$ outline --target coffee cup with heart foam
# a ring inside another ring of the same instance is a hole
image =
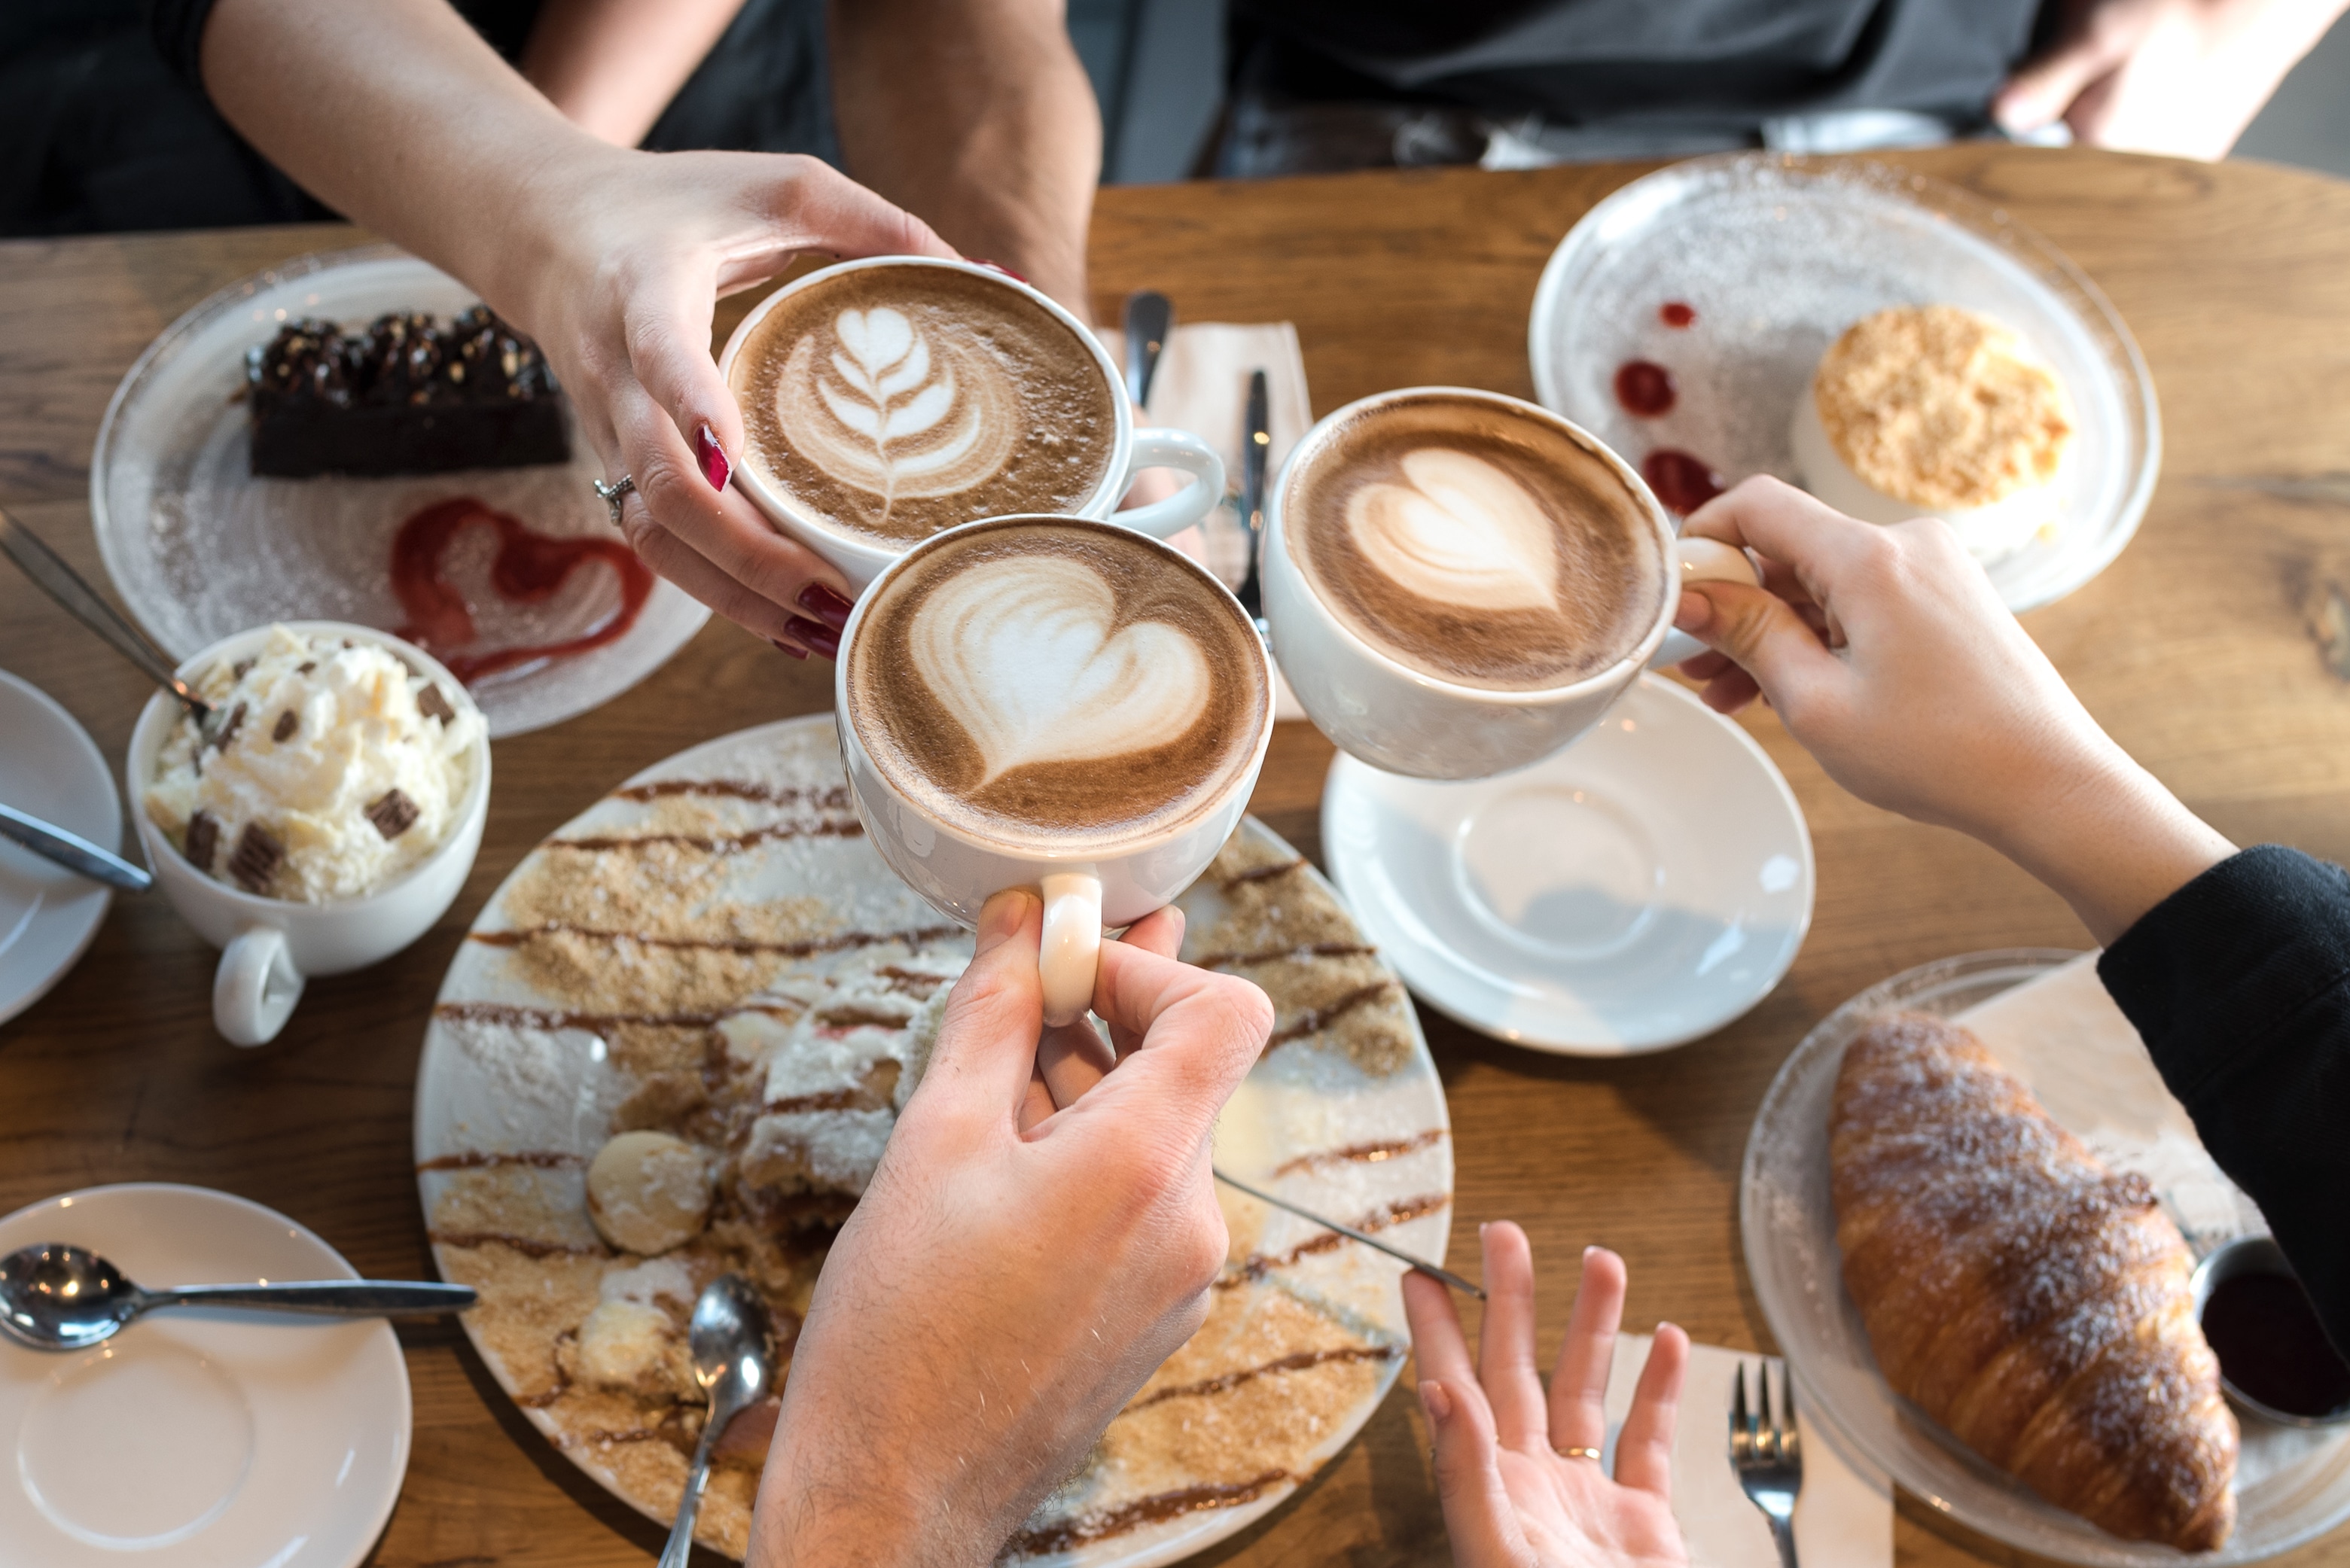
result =
[[[972,519],[1049,513],[1107,520],[1161,538],[1197,524],[1223,496],[1224,469],[1216,451],[1191,431],[1136,427],[1115,366],[1093,334],[1054,300],[992,267],[932,258],[881,257],[838,264],[796,280],[764,300],[732,335],[719,364],[743,413],[746,441],[735,479],[780,530],[826,557],[859,591],[895,558],[926,537]],[[1190,474],[1191,483],[1156,503],[1116,512],[1138,471],[1163,466]]]
[[[1710,577],[1757,580],[1743,554],[1707,540],[1676,540],[1666,514],[1639,476],[1596,438],[1545,410],[1498,393],[1420,387],[1366,398],[1323,419],[1293,451],[1269,496],[1262,566],[1263,601],[1273,649],[1307,715],[1342,749],[1382,770],[1424,778],[1476,779],[1529,764],[1559,750],[1595,722],[1645,669],[1676,663],[1702,649],[1670,625],[1681,581]]]
[[[1128,529],[1089,519],[1041,514],[959,525],[915,545],[878,576],[849,620],[837,668],[837,726],[855,803],[869,838],[893,869],[943,914],[972,926],[987,898],[1006,888],[1035,888],[1045,901],[1042,972],[1047,1023],[1071,1023],[1087,1011],[1102,927],[1124,927],[1167,904],[1198,877],[1239,824],[1270,741],[1273,708],[1270,661],[1251,619],[1216,577],[1172,547]]]

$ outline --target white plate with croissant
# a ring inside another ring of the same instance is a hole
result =
[[[1964,955],[1902,973],[1856,997],[1816,1026],[1783,1064],[1757,1116],[1744,1159],[1741,1218],[1745,1257],[1761,1306],[1826,1438],[1958,1524],[2033,1553],[2086,1565],[2254,1562],[2301,1545],[2350,1519],[2350,1431],[2272,1427],[2228,1406],[2193,1313],[2188,1278],[2196,1254],[2262,1224],[2256,1210],[2216,1168],[2095,974],[2093,956],[2033,950]]]

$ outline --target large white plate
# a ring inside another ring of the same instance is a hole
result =
[[[0,1486],[0,1562],[42,1568],[352,1568],[368,1557],[390,1514],[404,1476],[412,1424],[407,1366],[386,1321],[334,1321],[250,1313],[182,1310],[156,1313],[88,1352],[47,1355],[0,1340],[0,1431],[10,1475]],[[43,1241],[66,1241],[101,1252],[141,1285],[359,1277],[349,1264],[315,1234],[277,1212],[226,1193],[165,1183],[97,1188],[34,1204],[0,1220],[0,1254]]]
[[[110,771],[95,743],[64,708],[27,681],[0,670],[0,802],[63,827],[108,850],[120,852],[122,834],[120,805]],[[6,841],[0,841],[0,1023],[30,1007],[78,962],[93,940],[110,905],[111,890]]]
[[[432,502],[469,494],[556,536],[616,535],[591,483],[603,476],[598,458],[574,424],[572,462],[565,465],[390,478],[261,479],[251,475],[244,357],[289,319],[315,316],[354,327],[390,311],[427,311],[446,318],[479,302],[472,290],[421,260],[384,245],[302,256],[224,288],[177,319],[127,371],[103,419],[91,464],[92,522],[109,574],[135,618],[178,660],[233,633],[279,619],[335,619],[398,631],[404,618],[390,583],[390,542],[402,522]],[[706,607],[660,578],[633,628],[610,645],[488,676],[471,688],[494,738],[539,729],[592,709],[633,686],[666,661],[706,620]],[[610,569],[592,564],[575,574],[549,601],[527,607],[503,601],[487,585],[490,537],[473,528],[451,548],[450,576],[465,589],[484,648],[548,644],[585,634],[618,610],[620,597]]]
[[[1799,805],[1778,770],[1750,735],[1672,681],[1646,674],[1594,729],[1544,762],[1491,779],[1444,783],[1391,775],[1340,753],[1328,775],[1322,807],[1323,845],[1336,881],[1364,929],[1421,998],[1461,1023],[1514,1044],[1565,1054],[1614,1056],[1659,1050],[1703,1036],[1741,1016],[1771,992],[1792,963],[1809,927],[1815,888],[1813,850]]]
[[[2235,1531],[2220,1551],[2189,1556],[2166,1546],[2121,1540],[2043,1501],[1965,1448],[1893,1391],[1879,1371],[1858,1312],[1844,1287],[1831,1193],[1827,1133],[1834,1086],[1846,1047],[1869,1016],[1893,1008],[1953,1016],[2077,959],[2077,953],[2012,949],[1960,956],[1907,971],[1857,995],[1816,1025],[1784,1063],[1758,1111],[1743,1160],[1740,1218],[1744,1253],[1758,1302],[1822,1428],[1851,1458],[1872,1461],[1916,1497],[1961,1524],[2030,1553],[2103,1568],[2241,1563],[2270,1557],[2315,1538],[2350,1518],[2350,1433],[2293,1431],[2245,1418]],[[2210,1212],[2208,1195],[2179,1192],[2182,1173],[2208,1164],[2208,1156],[2162,1147],[2175,1134],[2142,1108],[2146,1096],[2111,1091],[2097,1101],[2104,1126],[2074,1127],[2113,1165],[2147,1173],[2174,1210]],[[2033,1077],[2080,1078],[2058,1058],[2074,1042],[2055,1038]]]
[[[1872,163],[1833,163],[1763,152],[1693,159],[1632,182],[1591,209],[1555,249],[1536,291],[1528,345],[1539,400],[1597,435],[1636,465],[1659,446],[1691,452],[1731,482],[1758,472],[1798,480],[1788,437],[1791,417],[1822,353],[1853,321],[1885,306],[1949,303],[1997,318],[2026,337],[2058,371],[2074,402],[2078,432],[2060,483],[2059,530],[1991,566],[1991,574],[2009,608],[2020,612],[2061,599],[2090,580],[2120,553],[2142,520],[2160,464],[2159,417],[2150,372],[2123,321],[2097,287],[2054,246],[1991,203],[1944,182]],[[1620,406],[1612,385],[1617,368],[1632,358],[1659,362],[1675,375],[1680,400],[1662,419],[1638,419]],[[1666,327],[1658,312],[1669,301],[1690,304],[1698,317],[1687,330]]]
[[[692,748],[647,770],[554,835],[550,842],[678,832],[679,784],[713,782],[741,844],[704,877],[685,861],[696,930],[753,910],[816,905],[826,914],[806,967],[818,968],[858,948],[853,933],[936,931],[941,919],[887,868],[850,816],[832,720],[827,714],[757,727]],[[1328,1044],[1274,974],[1225,956],[1222,961],[1263,981],[1281,1012],[1274,1043],[1227,1107],[1216,1135],[1218,1162],[1336,1218],[1366,1220],[1403,1248],[1441,1260],[1450,1236],[1453,1168],[1444,1094],[1411,1008],[1390,972],[1375,989],[1406,1038],[1401,1067],[1374,1077]],[[556,1192],[581,1186],[580,1167],[608,1136],[611,1108],[625,1091],[591,1011],[619,1006],[556,993],[505,958],[515,949],[477,940],[463,944],[449,971],[424,1044],[414,1131],[420,1168],[459,1153],[527,1152]],[[1144,1568],[1178,1560],[1229,1537],[1277,1506],[1352,1440],[1399,1375],[1408,1338],[1396,1262],[1348,1245],[1274,1267],[1240,1289],[1286,1292],[1388,1350],[1374,1386],[1327,1428],[1293,1480],[1253,1488],[1231,1506],[1211,1506],[1029,1561],[1097,1568]],[[1328,886],[1288,846],[1251,817],[1241,833],[1292,903],[1322,902],[1335,921],[1319,933],[1345,946],[1353,936]],[[667,1523],[662,1501],[631,1487],[593,1445],[567,1439],[549,1408],[525,1404],[523,1413],[594,1480],[648,1516]],[[517,867],[476,919],[476,937],[527,929],[526,890],[554,851],[544,845]],[[1241,1199],[1262,1222],[1253,1252],[1275,1258],[1327,1232]],[[1198,941],[1216,928],[1226,894],[1202,881],[1180,900],[1188,916],[1186,958],[1206,961]],[[475,1032],[482,1003],[529,1011],[527,1051],[502,1051]],[[478,1350],[510,1395],[525,1387],[484,1333],[467,1322]],[[420,1189],[429,1223],[459,1171],[421,1169]],[[924,935],[919,946],[967,948],[967,937]],[[619,941],[606,961],[624,965],[640,947]],[[1392,1205],[1419,1216],[1388,1226],[1378,1217]],[[1287,943],[1256,961],[1289,961],[1300,950]],[[1081,1504],[1089,1481],[1084,1473],[1064,1493]],[[601,940],[570,923],[562,940]],[[1394,1157],[1369,1151],[1384,1139]]]

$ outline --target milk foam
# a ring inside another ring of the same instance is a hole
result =
[[[1024,556],[976,564],[933,589],[907,640],[914,665],[930,691],[981,752],[985,767],[980,787],[1016,768],[1041,763],[1082,761],[1149,749],[1188,731],[1207,709],[1213,683],[1208,659],[1191,635],[1167,622],[1144,619],[1116,628],[1117,599],[1110,584],[1091,566],[1066,556]]]
[[[1364,485],[1347,498],[1345,515],[1354,542],[1365,559],[1395,583],[1428,598],[1476,608],[1554,611],[1558,608],[1556,529],[1525,489],[1503,470],[1478,456],[1451,448],[1433,447],[1408,452],[1399,462],[1404,483],[1382,482]]]
[[[1017,389],[985,352],[885,306],[840,311],[827,327],[809,331],[792,346],[775,392],[776,418],[803,456],[837,483],[879,499],[878,524],[885,524],[897,500],[954,495],[982,483],[1003,468],[1014,445],[1020,412]]]

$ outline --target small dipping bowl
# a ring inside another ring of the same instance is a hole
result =
[[[2214,1249],[2196,1268],[2191,1282],[2196,1314],[2220,1364],[2222,1387],[2227,1397],[2243,1410],[2270,1422],[2303,1428],[2350,1425],[2350,1367],[2328,1340],[2314,1304],[2272,1237],[2239,1237]],[[2272,1398],[2293,1386],[2340,1390],[2333,1409],[2321,1414],[2292,1412],[2256,1396],[2237,1382],[2237,1374]],[[2210,1310],[2216,1299],[2220,1310],[2215,1320]]]
[[[148,814],[144,799],[164,742],[184,712],[176,700],[159,691],[146,704],[130,740],[125,774],[134,823],[161,892],[185,921],[222,952],[212,1001],[215,1028],[234,1044],[252,1047],[274,1038],[290,1016],[308,978],[347,972],[386,960],[421,938],[452,905],[473,864],[486,817],[492,761],[486,731],[475,741],[468,792],[442,842],[421,860],[368,895],[316,904],[255,895],[199,870],[180,854]],[[470,694],[442,664],[413,645],[371,628],[331,621],[280,622],[293,632],[376,645],[441,686],[452,701],[471,703]],[[182,663],[177,672],[186,679],[265,646],[274,628],[265,625],[228,637]]]

